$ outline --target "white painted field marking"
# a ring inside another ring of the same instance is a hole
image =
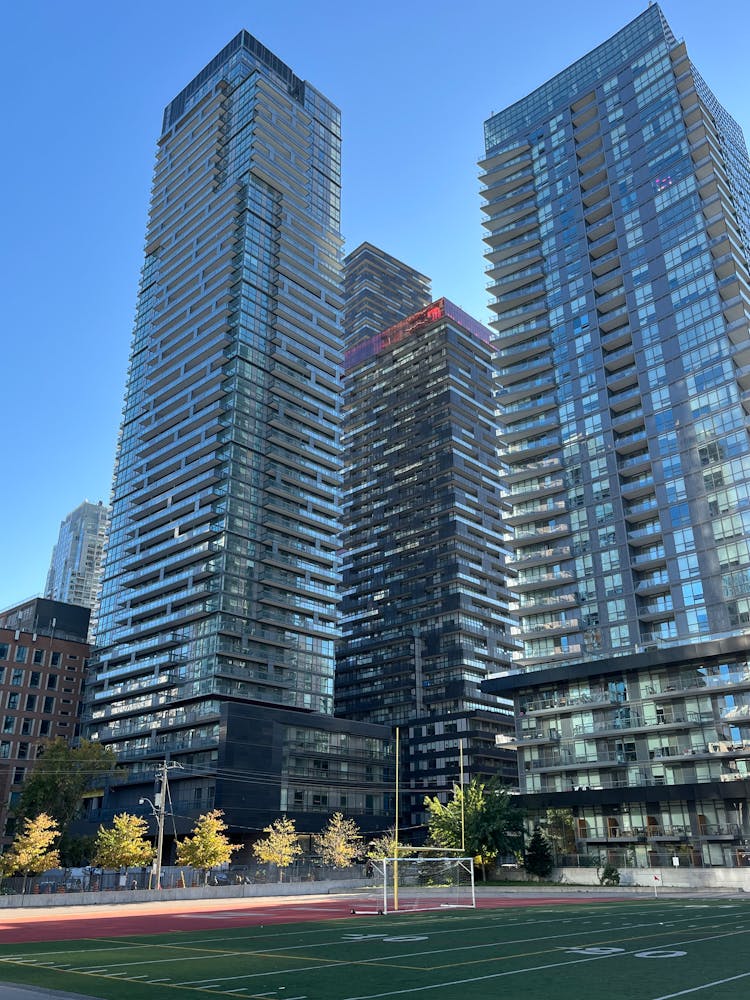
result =
[[[750,971],[742,974],[711,982],[670,994],[655,998],[653,1000],[672,1000],[674,998],[697,992],[717,986],[726,984],[750,976]]]
[[[637,953],[620,953],[615,956],[607,955],[590,956],[575,960],[512,970],[459,980],[374,994],[346,997],[341,1000],[382,1000],[386,998],[406,995],[465,985],[539,971],[547,971],[551,969],[597,961],[602,961],[612,957],[623,958]],[[688,942],[679,942],[679,944],[688,944],[699,943],[733,936],[737,932],[731,931],[724,934],[713,935],[702,939],[695,939]],[[656,1000],[668,1000],[697,990],[691,989],[677,993],[653,999]],[[727,982],[750,975],[746,973],[741,976],[731,978],[720,982]],[[696,989],[702,989],[714,984],[707,985]]]
[[[225,983],[238,980],[255,979],[274,975],[306,973],[310,972],[310,966],[298,967],[258,973],[221,977],[220,982]],[[569,932],[541,937],[515,939],[503,942],[503,946],[550,942],[578,935],[578,931],[572,928]],[[418,958],[434,955],[436,951],[432,949],[408,953],[376,956],[369,961],[386,962],[397,959]],[[266,953],[271,950],[276,953],[304,949],[330,947],[334,942],[327,942],[312,946],[301,945],[284,949],[262,948],[257,950],[237,953],[249,956]],[[499,946],[496,940],[485,944],[469,945],[450,949],[452,955],[461,952],[473,952],[489,949],[495,949]],[[215,979],[210,980],[184,981],[179,982],[179,986],[205,987],[206,983],[216,983]],[[356,962],[332,961],[331,963],[314,966],[321,969],[356,965]],[[652,928],[659,925],[658,921],[650,920],[644,923],[631,925],[631,929]],[[611,933],[611,927],[592,933]],[[129,963],[133,967],[142,963]],[[443,949],[439,949],[438,953],[442,954]]]

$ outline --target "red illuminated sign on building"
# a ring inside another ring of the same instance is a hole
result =
[[[427,326],[444,318],[451,318],[485,343],[490,343],[491,332],[444,297],[423,309],[381,332],[371,337],[345,352],[345,368],[349,369],[385,349],[392,347]]]

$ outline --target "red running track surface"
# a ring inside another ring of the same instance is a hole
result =
[[[278,897],[164,901],[135,904],[105,904],[80,906],[0,910],[0,945],[19,943],[105,938],[236,927],[269,925],[342,918],[359,919],[350,911],[362,898],[326,895],[317,897]],[[555,905],[581,902],[581,897],[529,897],[513,896],[484,897],[477,901],[480,908],[490,908]],[[612,901],[598,896],[596,901]]]

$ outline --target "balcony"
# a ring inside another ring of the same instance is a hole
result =
[[[600,255],[591,263],[590,268],[596,279],[618,268],[619,274],[620,258],[619,252],[616,248],[607,253]]]
[[[640,401],[641,397],[640,391],[637,385],[627,387],[623,390],[611,394],[608,399],[608,405],[612,411],[619,412],[633,407],[633,404]]]
[[[490,303],[490,308],[499,315],[492,322],[493,329],[500,333],[505,329],[522,323],[541,322],[541,317],[546,316],[548,311],[545,299],[541,298],[534,301],[509,310],[496,303]]]
[[[636,523],[658,513],[658,503],[655,497],[650,497],[645,500],[624,506],[624,515],[627,522]]]
[[[531,480],[519,483],[517,488],[511,490],[507,495],[512,503],[519,503],[562,492],[565,487],[565,481],[560,477],[548,477],[542,480]]]
[[[555,573],[536,574],[530,577],[520,578],[515,581],[513,588],[515,592],[520,593],[539,590],[551,587],[561,586],[567,583],[571,583],[575,578],[573,572],[561,570]]]
[[[521,421],[510,424],[500,425],[498,429],[500,439],[506,444],[530,437],[536,434],[553,431],[559,428],[560,421],[556,410],[544,414],[536,419]]]
[[[604,352],[612,352],[624,347],[632,344],[631,331],[630,325],[626,323],[608,333],[600,334],[600,344]]]
[[[559,435],[547,435],[509,445],[502,453],[503,460],[509,463],[514,464],[542,454],[546,452],[560,449],[561,443]]]
[[[545,335],[540,337],[525,340],[512,346],[505,347],[499,350],[496,355],[498,360],[507,364],[519,362],[551,350],[552,345],[550,335]]]
[[[574,606],[577,602],[574,594],[570,593],[555,594],[544,597],[533,597],[526,601],[521,601],[516,603],[512,610],[521,616],[525,616],[542,611],[562,610],[562,609]]]
[[[619,434],[621,434],[636,427],[642,427],[644,422],[644,412],[640,405],[628,410],[612,414],[611,420],[613,429]]]
[[[532,530],[526,531],[520,529],[515,532],[514,536],[507,540],[506,544],[510,549],[519,546],[528,545],[530,540],[557,538],[563,537],[571,533],[570,523],[560,523],[556,524],[545,525],[541,527],[535,525]],[[516,584],[513,589],[517,589]]]
[[[642,605],[638,609],[637,613],[639,621],[648,622],[652,622],[661,621],[674,618],[674,610],[671,599],[654,602],[655,603]]]
[[[641,451],[618,459],[617,466],[619,474],[623,477],[627,477],[634,476],[638,473],[651,468],[651,456],[647,449],[642,449]]]
[[[651,548],[631,557],[631,565],[640,569],[653,568],[659,565],[666,564],[666,553],[662,546]]]
[[[661,523],[657,521],[648,524],[636,529],[629,530],[627,533],[627,540],[630,545],[634,547],[640,547],[651,544],[653,542],[661,540],[663,533]]]
[[[561,470],[561,458],[556,454],[555,456],[550,456],[540,461],[527,463],[526,465],[518,465],[512,469],[505,470],[505,480],[507,484],[517,483],[524,479],[532,476],[543,475]]]
[[[499,301],[505,301],[507,296],[512,292],[530,282],[530,280],[539,281],[545,277],[540,262],[533,266],[524,266],[512,268],[506,268],[506,273],[503,279],[493,281],[488,284],[488,289],[494,293]],[[528,253],[523,258],[529,258]]]
[[[486,276],[490,279],[487,284],[487,288],[491,289],[501,284],[504,277],[515,278],[519,267],[538,262],[541,269],[542,257],[541,248],[537,245],[530,249],[523,251],[505,259],[500,263],[486,270]]]
[[[657,573],[640,579],[636,584],[634,593],[638,596],[649,596],[653,594],[670,589],[670,581],[667,573]],[[658,509],[655,499],[652,504],[654,510]]]
[[[645,429],[640,428],[631,432],[632,433],[615,436],[614,443],[615,450],[618,455],[626,455],[635,451],[642,450],[647,444],[647,438]]]
[[[558,516],[567,510],[567,501],[561,500],[542,504],[527,504],[515,506],[504,519],[507,524],[515,526],[531,521],[542,520]]]
[[[621,493],[624,498],[632,498],[654,492],[654,480],[652,475],[645,475],[640,477],[626,480],[621,483]]]
[[[601,332],[608,333],[626,325],[629,321],[629,314],[626,304],[612,310],[599,318],[598,325]]]
[[[497,378],[503,390],[499,398],[503,404],[510,404],[534,393],[551,391],[555,389],[554,371],[551,365],[547,367],[538,365],[536,369],[540,374],[535,378],[529,377],[522,380],[511,379],[509,383]]]
[[[526,552],[523,550],[517,554],[516,558],[511,560],[508,565],[512,568],[516,570],[526,567],[544,564],[570,558],[571,554],[571,550],[570,546],[561,546],[552,548],[545,548]]]
[[[578,169],[582,184],[584,179],[589,179],[593,176],[597,176],[605,164],[604,155],[604,151],[601,144],[601,139],[597,137],[593,142],[588,144],[576,151],[578,156]]]
[[[637,386],[638,379],[637,367],[633,364],[628,367],[622,367],[608,375],[606,381],[606,385],[608,390],[611,394],[618,395],[628,387]],[[613,399],[613,395],[610,395],[609,399]]]

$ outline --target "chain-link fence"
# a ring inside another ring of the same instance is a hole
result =
[[[338,880],[354,880],[368,878],[370,866],[366,864],[356,864],[344,869],[327,866],[313,858],[297,860],[287,868],[282,869],[272,865],[240,865],[204,872],[185,867],[167,866],[162,868],[160,882],[162,889],[199,887],[205,885],[220,887]],[[55,870],[27,878],[20,876],[6,877],[0,881],[0,894],[28,893],[41,894],[156,889],[155,872],[150,868],[112,870],[88,867]]]

